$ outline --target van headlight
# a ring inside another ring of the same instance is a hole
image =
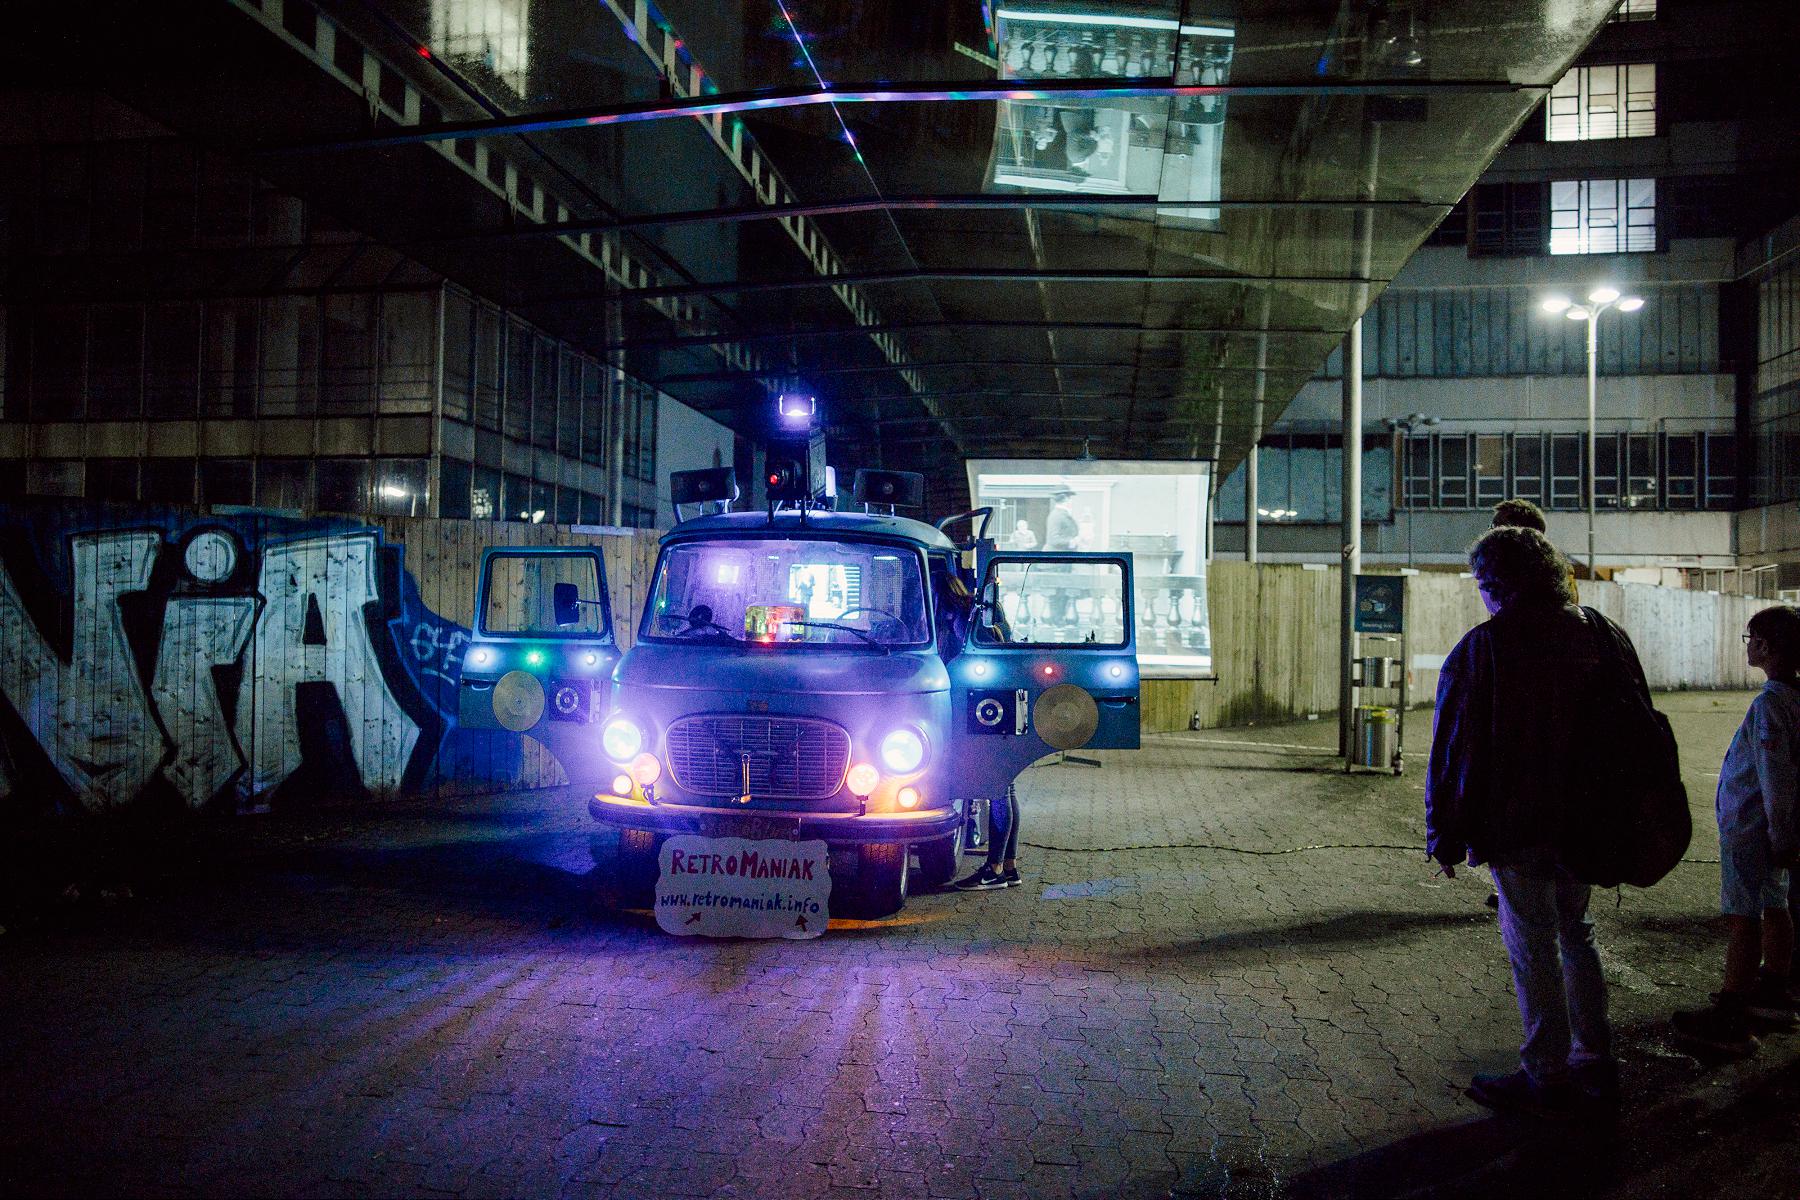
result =
[[[912,728],[903,727],[889,732],[880,743],[879,756],[884,766],[893,774],[909,774],[920,768],[925,758],[925,744],[922,735]]]
[[[637,756],[643,746],[643,733],[636,724],[624,716],[613,716],[603,727],[601,737],[603,749],[610,759],[622,763],[629,763]]]

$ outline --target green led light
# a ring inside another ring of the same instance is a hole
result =
[[[526,659],[529,665],[536,666],[542,665],[544,658],[543,652],[534,650],[526,654]]]

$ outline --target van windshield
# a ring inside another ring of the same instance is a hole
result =
[[[875,543],[804,538],[687,541],[673,546],[662,556],[643,632],[649,640],[748,643],[778,646],[893,648],[928,644],[931,631],[917,552]]]

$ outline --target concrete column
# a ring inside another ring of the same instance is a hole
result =
[[[1339,716],[1340,753],[1349,753],[1352,693],[1351,678],[1354,653],[1355,577],[1361,569],[1361,503],[1362,355],[1362,322],[1360,317],[1350,328],[1343,343],[1342,406],[1342,452],[1341,600]]]
[[[610,355],[606,394],[603,403],[609,424],[610,435],[606,454],[607,524],[617,527],[623,525],[624,383],[624,352],[622,348]],[[623,345],[622,306],[616,302],[607,306],[607,337],[610,344],[618,347]]]
[[[1258,491],[1259,481],[1258,448],[1253,440],[1246,457],[1245,500],[1245,561],[1251,563],[1258,562]]]

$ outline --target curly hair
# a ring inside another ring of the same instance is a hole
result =
[[[1749,632],[1762,639],[1770,651],[1779,674],[1790,678],[1800,671],[1800,610],[1792,606],[1779,605],[1760,610],[1749,619],[1747,626]]]
[[[1539,531],[1519,526],[1495,526],[1483,533],[1472,545],[1469,552],[1471,570],[1482,589],[1496,600],[1502,610],[1522,601],[1560,605],[1575,602],[1567,560]]]
[[[1495,527],[1514,526],[1536,530],[1541,533],[1546,532],[1547,522],[1542,509],[1529,500],[1513,498],[1500,501],[1494,507],[1491,525]]]

